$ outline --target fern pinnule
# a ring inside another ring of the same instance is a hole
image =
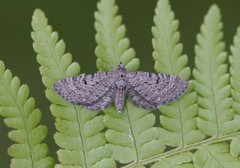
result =
[[[221,17],[219,8],[215,5],[212,5],[204,19],[204,22],[201,27],[201,33],[197,37],[197,41],[198,43],[195,47],[195,51],[196,55],[195,60],[195,67],[193,73],[195,90],[198,94],[198,99],[199,109],[198,113],[199,117],[197,123],[199,129],[207,135],[210,136],[218,137],[234,132],[240,128],[240,124],[239,120],[234,119],[234,112],[232,109],[232,98],[230,98],[230,89],[229,80],[228,67],[226,63],[227,55],[224,51],[224,44],[222,41],[223,36],[222,29]]]
[[[176,75],[180,76],[186,80],[189,79],[191,74],[190,69],[187,65],[188,59],[186,55],[181,55],[183,48],[181,43],[179,43],[180,35],[178,31],[178,21],[174,18],[174,14],[171,10],[168,0],[159,0],[156,7],[155,11],[154,22],[155,26],[152,27],[152,31],[153,37],[152,42],[154,50],[153,55],[155,62],[154,69],[159,73],[164,73]],[[187,93],[176,102],[166,106],[162,106],[159,110],[163,113],[160,117],[160,123],[162,127],[160,130],[160,139],[167,145],[175,147],[180,146],[184,146],[200,141],[206,137],[196,128],[196,122],[197,106],[196,101],[197,97],[196,93],[192,89],[192,82],[189,82],[189,89]]]
[[[232,156],[229,151],[229,144],[225,142],[221,142],[223,143],[219,143],[208,145],[203,145],[195,152],[193,156],[193,160],[194,168],[200,168],[204,167],[208,168],[216,168],[220,167],[227,168],[240,168],[240,162],[237,157],[232,157]]]
[[[10,70],[6,70],[3,62],[0,60],[0,114],[5,118],[4,121],[7,126],[14,129],[9,132],[8,136],[11,140],[17,142],[9,147],[8,151],[9,155],[13,157],[11,161],[10,168],[52,168],[54,164],[54,160],[48,156],[48,147],[43,141],[47,135],[47,130],[46,126],[39,124],[41,119],[41,113],[39,109],[35,108],[35,101],[33,98],[29,98],[29,89],[27,85],[21,85],[20,81],[18,77],[12,77],[12,74]]]
[[[88,112],[85,108],[67,103],[53,90],[53,86],[56,81],[71,76],[75,76],[79,74],[80,67],[78,63],[74,62],[72,64],[72,58],[70,54],[65,52],[65,44],[62,40],[58,41],[58,35],[56,32],[52,32],[52,28],[48,25],[47,20],[44,14],[41,10],[37,9],[34,13],[32,23],[33,30],[32,34],[34,50],[37,52],[37,60],[40,65],[40,71],[44,85],[46,86],[46,97],[53,103],[50,108],[52,113],[56,118],[56,126],[57,132],[54,137],[57,144],[60,148],[57,153],[60,164],[56,165],[56,167],[108,167],[115,167],[115,163],[111,158],[111,152],[105,145],[106,141],[104,135],[101,131],[105,128],[102,120],[102,116],[96,116],[98,113]]]
[[[236,158],[240,156],[240,147],[239,149],[240,141],[240,135],[236,136],[232,139],[232,140],[230,144],[230,152],[234,158],[235,156]]]
[[[98,46],[96,48],[95,53],[98,58],[97,61],[97,66],[99,70],[103,71],[108,71],[113,68],[117,68],[118,65],[121,61],[125,65],[127,70],[132,71],[136,70],[139,66],[139,62],[138,58],[135,58],[135,52],[133,48],[129,48],[130,44],[129,38],[125,37],[126,32],[126,28],[122,23],[122,17],[118,15],[117,16],[118,8],[114,3],[116,2],[113,0],[101,0],[97,5],[98,9],[95,13],[95,28],[97,32],[95,38],[97,42]]]
[[[173,168],[177,167],[178,168],[193,168],[192,159],[193,154],[190,152],[184,152],[182,153],[177,155],[173,155],[173,156],[161,159],[160,161],[154,164],[151,168],[167,168],[165,167]]]

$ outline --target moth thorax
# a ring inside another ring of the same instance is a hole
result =
[[[125,88],[126,86],[126,80],[121,79],[117,81],[116,81],[115,85],[116,83],[116,87],[117,89],[121,88]]]

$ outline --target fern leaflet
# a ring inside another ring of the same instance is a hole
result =
[[[39,125],[41,118],[41,114],[40,110],[35,108],[35,101],[33,98],[29,98],[29,89],[27,85],[21,85],[20,81],[18,77],[12,77],[12,74],[10,70],[5,70],[4,62],[0,61],[0,114],[5,117],[4,121],[6,125],[14,130],[10,131],[8,135],[10,139],[16,142],[16,143],[9,147],[8,151],[9,155],[13,157],[10,167],[13,168],[52,168],[54,164],[54,160],[48,156],[48,146],[41,142],[47,137],[47,128],[43,125]]]
[[[201,34],[198,34],[197,39],[198,44],[195,48],[196,55],[195,60],[195,68],[193,73],[195,80],[195,89],[198,94],[198,103],[200,106],[198,113],[199,117],[197,122],[198,128],[206,134],[206,135],[211,136],[218,138],[224,135],[229,134],[237,131],[240,127],[240,123],[238,119],[234,119],[234,112],[231,107],[232,105],[232,99],[229,97],[230,95],[229,74],[227,72],[228,68],[226,63],[227,55],[224,51],[224,43],[220,40],[222,40],[223,34],[221,30],[222,26],[220,19],[221,18],[219,9],[217,6],[213,5],[208,12],[204,19],[204,23],[201,27]]]
[[[178,21],[174,19],[174,14],[171,10],[168,0],[159,0],[155,12],[154,21],[155,25],[152,29],[153,37],[152,41],[154,50],[153,55],[155,62],[155,70],[159,73],[164,73],[177,75],[182,77],[187,81],[191,75],[190,68],[186,66],[188,59],[186,55],[181,55],[183,49],[182,44],[179,43],[180,36],[178,30]],[[169,105],[161,107],[160,110],[163,115],[160,116],[160,123],[163,128],[160,128],[160,139],[167,145],[175,147],[183,147],[190,144],[200,141],[206,137],[196,128],[196,122],[197,106],[196,101],[197,95],[192,89],[192,82],[190,82],[190,87],[188,92],[178,101]]]
[[[95,38],[98,44],[96,48],[95,53],[98,58],[97,61],[97,65],[98,69],[102,71],[105,70],[109,71],[117,67],[120,61],[125,65],[127,70],[132,71],[136,71],[139,66],[139,60],[135,56],[135,52],[133,48],[129,48],[130,43],[128,38],[126,36],[125,38],[126,30],[125,26],[121,24],[122,18],[121,16],[117,15],[118,7],[114,3],[116,2],[113,0],[102,0],[97,4],[98,10],[95,14],[95,28],[97,32]]]
[[[108,129],[106,132],[106,137],[113,152],[113,158],[121,163],[132,163],[127,166],[137,165],[145,159],[162,152],[165,148],[160,140],[157,140],[158,136],[158,130],[154,127],[155,119],[154,115],[149,113],[149,111],[139,108],[132,104],[131,102],[127,101],[124,111],[120,114],[119,114],[112,108],[105,110],[104,123]],[[96,49],[96,54],[98,58],[97,63],[99,70],[109,70],[110,65],[116,68],[120,61],[123,62],[128,70],[136,70],[139,65],[139,60],[135,58],[135,53],[133,49],[129,47],[129,40],[125,37],[125,27],[121,23],[121,17],[116,14],[118,9],[113,0],[101,0],[98,4],[98,10],[95,14],[96,21],[95,26],[97,32],[96,39],[98,45]]]
[[[72,57],[69,53],[65,53],[65,44],[62,40],[58,41],[58,35],[56,32],[52,32],[52,28],[48,25],[47,20],[43,12],[39,10],[35,10],[33,17],[32,26],[33,28],[32,37],[34,41],[34,49],[37,53],[37,60],[41,66],[40,67],[40,71],[44,85],[46,86],[46,97],[52,102],[51,109],[52,114],[56,117],[56,124],[57,132],[54,137],[57,144],[61,149],[57,152],[60,163],[55,167],[86,167],[84,168],[93,167],[115,167],[115,163],[111,158],[111,152],[105,145],[106,141],[104,135],[101,131],[105,128],[102,120],[102,116],[96,116],[98,113],[92,113],[81,107],[66,103],[63,99],[62,100],[53,89],[53,84],[58,80],[71,76],[75,76],[79,73],[80,67],[78,63],[74,62],[72,64]]]

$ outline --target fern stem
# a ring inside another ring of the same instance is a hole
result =
[[[141,160],[139,163],[138,161],[138,165],[145,165],[147,164],[156,162],[168,157],[182,153],[188,151],[194,150],[200,148],[200,146],[214,144],[214,143],[218,143],[230,140],[238,136],[240,136],[240,132],[235,132],[237,133],[234,133],[220,137],[210,138],[200,142],[193,144],[188,145],[183,148],[182,147],[178,148],[176,148],[172,150],[166,152],[144,160]],[[132,163],[130,164],[123,167],[124,168],[129,168],[136,164],[137,163]]]
[[[78,109],[77,111],[76,106],[74,106],[74,110],[77,120],[78,129],[80,138],[81,139],[82,151],[84,163],[83,163],[85,168],[89,167],[88,166],[87,163],[86,152],[85,145],[86,147],[85,141],[83,137],[83,132],[81,128],[81,123],[84,123],[81,121],[81,117],[79,117],[78,113]]]
[[[134,148],[136,155],[136,159],[135,163],[138,163],[139,161],[139,156],[138,152],[137,145],[134,132],[131,119],[130,116],[127,105],[127,103],[125,103],[126,105],[126,110],[125,110],[127,115],[128,123],[129,121],[129,126],[133,142],[134,146]]]
[[[32,148],[31,149],[32,145],[29,137],[29,133],[27,129],[26,122],[26,121],[23,115],[22,114],[22,108],[20,111],[19,106],[17,103],[17,106],[23,119],[24,123],[24,127],[26,134],[27,140],[29,147],[31,161],[33,168],[35,168],[36,167],[33,161],[33,158],[35,158],[34,155]]]
[[[212,69],[212,65],[213,65],[211,57],[209,57],[209,64],[208,68],[210,73],[210,86],[211,86],[210,88],[213,101],[214,111],[215,116],[216,128],[216,136],[219,137],[220,135],[220,129],[219,124],[218,120],[219,121],[218,117],[218,113],[217,111],[215,99],[216,99],[213,88],[214,88],[214,84],[212,75],[213,75]],[[211,51],[211,46],[209,50],[210,51]],[[214,46],[212,47],[213,49],[214,47]]]
[[[181,100],[178,100],[177,103],[178,105],[179,117],[181,125],[180,124],[181,128],[181,137],[182,141],[181,146],[184,147],[186,145],[184,136],[185,134],[185,132],[183,120],[182,113]]]

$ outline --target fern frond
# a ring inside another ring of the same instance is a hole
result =
[[[44,14],[41,10],[37,9],[34,13],[32,23],[33,30],[32,37],[34,41],[33,45],[34,49],[37,53],[37,60],[40,65],[40,72],[42,76],[42,80],[46,88],[46,97],[52,102],[51,109],[52,114],[56,117],[56,124],[57,132],[54,137],[57,144],[61,149],[57,152],[60,163],[55,167],[65,167],[63,168],[72,167],[115,167],[115,163],[111,158],[111,152],[105,145],[106,141],[104,135],[101,131],[105,128],[102,120],[102,116],[96,116],[98,113],[89,112],[84,108],[67,103],[53,90],[53,86],[56,81],[71,76],[75,76],[79,73],[80,67],[78,63],[74,62],[72,64],[72,57],[69,53],[65,53],[65,44],[62,40],[58,41],[58,36],[57,32],[53,32],[51,26],[48,25],[47,20]]]
[[[157,6],[155,10],[154,22],[155,26],[152,29],[153,38],[152,42],[154,50],[153,55],[155,62],[155,67],[156,72],[161,73],[173,74],[180,76],[186,80],[188,80],[191,74],[190,69],[187,65],[188,59],[186,55],[182,55],[183,45],[179,43],[180,35],[178,31],[178,21],[175,19],[174,14],[171,10],[168,0],[159,0]],[[163,113],[160,117],[160,124],[163,126],[160,129],[160,139],[167,145],[175,147],[178,146],[185,146],[185,145],[200,141],[206,137],[196,128],[196,122],[197,106],[196,101],[197,97],[196,93],[192,89],[192,82],[190,82],[189,90],[181,99],[176,102],[166,106],[161,107],[160,110]]]
[[[198,45],[195,46],[195,51],[196,55],[195,60],[195,68],[193,72],[194,77],[195,81],[194,86],[195,86],[195,90],[198,94],[198,99],[199,109],[198,113],[199,117],[197,123],[199,129],[207,135],[219,138],[220,136],[235,132],[240,128],[240,121],[234,118],[234,112],[231,107],[232,105],[232,100],[230,97],[230,89],[229,80],[228,67],[226,63],[227,55],[224,51],[224,44],[222,41],[223,36],[222,29],[221,17],[219,8],[213,4],[204,19],[204,22],[201,27],[201,33],[197,35],[197,39]]]
[[[210,145],[202,145],[200,149],[194,153],[193,159],[194,167],[197,168],[204,168],[202,167],[211,168],[220,168],[218,167],[227,168],[240,168],[240,161],[236,158],[233,157],[229,152],[229,144],[224,142],[222,143],[218,143]]]
[[[12,158],[10,168],[52,168],[54,164],[54,160],[48,156],[48,147],[43,141],[47,135],[47,128],[43,125],[39,125],[41,118],[41,114],[40,110],[35,108],[35,101],[33,98],[29,98],[29,89],[27,85],[21,85],[20,81],[18,77],[12,77],[12,74],[10,70],[5,70],[4,62],[0,61],[0,115],[5,117],[4,121],[6,125],[14,130],[9,132],[8,136],[11,140],[17,142],[10,147],[9,146],[8,153]]]
[[[158,140],[158,130],[153,126],[155,122],[155,116],[148,111],[137,107],[127,100],[125,109],[121,114],[117,113],[115,109],[111,108],[105,110],[104,123],[108,129],[106,132],[106,137],[109,143],[109,147],[113,150],[113,158],[121,163],[132,163],[128,165],[136,165],[140,162],[144,162],[143,160],[160,153],[165,149],[160,140]],[[133,49],[129,47],[129,42],[128,38],[124,37],[126,30],[125,26],[121,25],[121,16],[117,15],[118,8],[115,4],[115,0],[101,0],[98,4],[98,10],[95,14],[96,21],[95,26],[97,32],[96,39],[98,45],[96,49],[96,54],[98,58],[97,65],[100,70],[105,70],[104,68],[112,66],[116,68],[120,61],[123,62],[128,70],[136,70],[139,65],[139,60],[135,57],[135,53]]]
[[[118,8],[115,4],[115,0],[102,0],[97,4],[98,10],[95,14],[95,28],[97,32],[95,38],[97,42],[98,46],[96,48],[95,53],[98,58],[97,61],[97,68],[102,71],[108,71],[114,68],[115,69],[121,61],[125,65],[127,70],[132,71],[137,70],[140,64],[138,58],[135,58],[135,52],[133,48],[129,48],[130,44],[129,38],[125,37],[126,33],[126,29],[122,23],[122,17],[117,14]]]

